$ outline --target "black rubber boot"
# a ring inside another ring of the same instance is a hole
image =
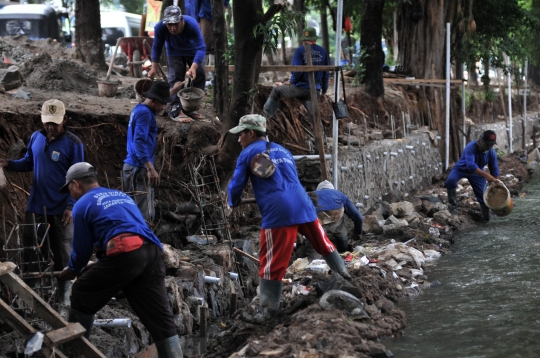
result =
[[[259,290],[260,304],[262,308],[264,315],[270,314],[278,311],[280,303],[282,291],[282,281],[268,280],[260,278],[259,281]]]
[[[85,314],[72,309],[70,309],[68,318],[68,322],[77,322],[81,324],[86,330],[86,332],[84,336],[88,339],[90,337],[95,315]]]
[[[490,221],[490,210],[485,203],[480,203],[482,216],[484,222],[486,222],[486,223]]]
[[[266,117],[269,118],[273,116],[275,114],[279,107],[279,103],[271,98],[268,98],[266,102],[263,107],[263,111]]]
[[[183,354],[178,335],[173,336],[155,343],[159,358],[183,358]]]
[[[337,273],[344,277],[347,280],[351,280],[351,277],[345,265],[343,260],[340,256],[337,250],[336,250],[324,257],[324,259],[330,268],[334,273]]]
[[[455,188],[453,189],[447,189],[448,199],[448,210],[452,215],[457,214],[457,193]]]

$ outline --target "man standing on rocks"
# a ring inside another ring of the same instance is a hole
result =
[[[243,190],[249,178],[252,185],[253,192],[262,217],[262,227],[260,235],[260,262],[259,277],[260,301],[264,316],[278,310],[282,291],[282,281],[289,263],[298,232],[307,237],[314,249],[323,256],[331,270],[340,274],[346,278],[351,279],[344,263],[333,245],[327,237],[317,218],[316,210],[299,180],[294,159],[291,153],[279,144],[266,142],[266,120],[262,115],[250,114],[240,118],[239,124],[228,132],[239,135],[239,142],[243,149],[237,161],[235,171],[228,188],[228,204],[232,207],[241,204]],[[276,170],[269,177],[261,178],[258,169],[260,154],[266,151]]]
[[[50,225],[48,234],[52,253],[55,271],[62,270],[69,260],[71,249],[71,241],[73,236],[72,215],[72,210],[75,200],[67,193],[58,193],[58,189],[63,185],[65,176],[70,166],[84,160],[84,151],[82,142],[76,135],[67,130],[65,125],[68,118],[66,114],[64,103],[56,99],[45,101],[42,107],[41,114],[44,129],[33,133],[28,144],[27,151],[24,157],[18,160],[12,160],[0,159],[0,165],[10,171],[23,172],[33,171],[33,180],[25,216],[25,225],[23,235],[23,245],[28,248],[37,246],[34,223],[46,223]],[[69,282],[58,282],[57,301],[62,304],[69,304]],[[38,258],[34,251],[29,249],[24,252],[26,262],[36,262]],[[27,267],[31,271],[39,271],[35,263]],[[43,250],[44,257],[48,257],[48,252]],[[34,282],[27,282],[31,287]]]
[[[489,207],[484,203],[483,194],[486,189],[486,182],[495,182],[499,176],[499,172],[497,159],[497,155],[493,147],[496,143],[496,133],[491,130],[487,130],[482,133],[477,141],[471,141],[465,148],[459,160],[454,166],[446,181],[446,185],[448,196],[449,210],[451,214],[457,214],[457,194],[456,190],[458,181],[462,178],[467,178],[471,185],[477,200],[480,204],[483,221],[488,222],[490,219]],[[487,164],[490,172],[489,174],[483,170]]]
[[[154,39],[152,49],[152,67],[148,74],[149,77],[153,77],[158,70],[163,44],[166,48],[167,58],[168,81],[171,88],[170,95],[174,97],[169,114],[172,120],[183,122],[189,122],[193,119],[201,119],[202,115],[196,112],[186,113],[182,112],[182,106],[180,100],[176,94],[182,88],[186,76],[191,79],[193,87],[204,90],[206,79],[204,64],[206,52],[206,47],[199,26],[194,18],[187,16],[183,16],[180,7],[172,5],[165,9],[162,21],[158,22],[154,29]],[[186,73],[186,65],[190,66]]]
[[[131,306],[154,339],[159,358],[174,358],[183,356],[165,286],[165,267],[162,254],[162,246],[159,240],[148,227],[134,201],[124,192],[100,187],[97,180],[97,172],[91,164],[83,162],[71,166],[65,176],[65,183],[59,192],[69,192],[76,202],[73,208],[73,221],[74,231],[73,250],[67,267],[61,272],[60,279],[68,281],[78,277],[72,287],[71,306],[68,321],[80,323],[86,330],[86,338],[90,337],[95,313],[108,303],[112,297],[120,291],[124,292]],[[87,265],[95,249],[99,261],[93,264]]]
[[[361,236],[363,232],[363,225],[364,219],[362,215],[346,195],[340,191],[334,189],[333,184],[326,180],[318,184],[317,190],[313,193],[317,196],[317,202],[316,207],[318,219],[330,239],[334,244],[340,253],[344,252],[348,250],[348,231],[346,227],[344,214],[354,222],[354,235],[356,239]]]
[[[312,121],[314,117],[313,116],[310,92],[309,77],[307,72],[292,72],[289,84],[274,87],[263,108],[264,114],[269,118],[273,116],[279,107],[279,97],[292,98],[298,98],[306,108]],[[325,66],[329,65],[329,58],[326,50],[322,47],[316,44],[317,36],[315,28],[311,27],[306,27],[303,31],[303,44],[307,44],[311,47],[312,66]],[[314,73],[317,95],[325,94],[328,88],[329,71],[320,71]],[[295,51],[292,64],[294,66],[307,66],[307,60],[304,46],[300,46]]]
[[[171,102],[169,90],[169,85],[163,81],[155,81],[149,91],[143,93],[145,101],[135,106],[131,114],[128,126],[127,135],[127,156],[124,162],[123,171],[123,190],[131,195],[142,213],[144,218],[148,223],[152,224],[155,216],[154,197],[154,187],[158,185],[160,180],[159,175],[154,167],[154,161],[156,146],[157,131],[158,131],[157,123],[155,118],[156,114],[164,108],[166,104]]]

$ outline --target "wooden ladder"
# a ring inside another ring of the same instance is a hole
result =
[[[26,305],[54,329],[44,334],[43,345],[40,351],[47,357],[54,357],[67,358],[67,356],[58,350],[57,346],[61,344],[76,351],[87,358],[107,358],[101,352],[84,337],[86,331],[84,327],[78,323],[69,323],[64,319],[16,275],[12,273],[16,266],[13,262],[9,262],[0,263],[0,281],[4,284],[23,301]],[[0,298],[0,317],[16,331],[22,337],[29,338],[38,332],[4,301]]]

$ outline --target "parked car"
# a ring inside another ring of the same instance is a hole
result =
[[[101,12],[101,17],[102,37],[103,43],[112,46],[116,45],[116,42],[119,37],[127,37],[138,36],[140,24],[142,16],[125,12],[114,11],[112,12]]]
[[[31,39],[43,39],[50,38],[64,42],[70,42],[70,39],[64,37],[71,35],[62,33],[62,19],[66,17],[68,13],[58,12],[52,7],[48,5],[38,4],[19,4],[17,5],[7,5],[0,9],[0,36],[6,36],[23,35],[27,36]]]

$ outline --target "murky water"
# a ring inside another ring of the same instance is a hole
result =
[[[508,217],[496,218],[486,225],[480,226],[459,236],[452,255],[445,256],[436,263],[436,267],[429,270],[430,281],[439,280],[442,285],[426,290],[422,295],[401,301],[399,305],[406,313],[408,324],[403,337],[382,342],[394,353],[396,358],[449,357],[490,357],[540,357],[540,179],[537,175],[525,188],[528,195],[524,198],[513,198],[516,207]]]

